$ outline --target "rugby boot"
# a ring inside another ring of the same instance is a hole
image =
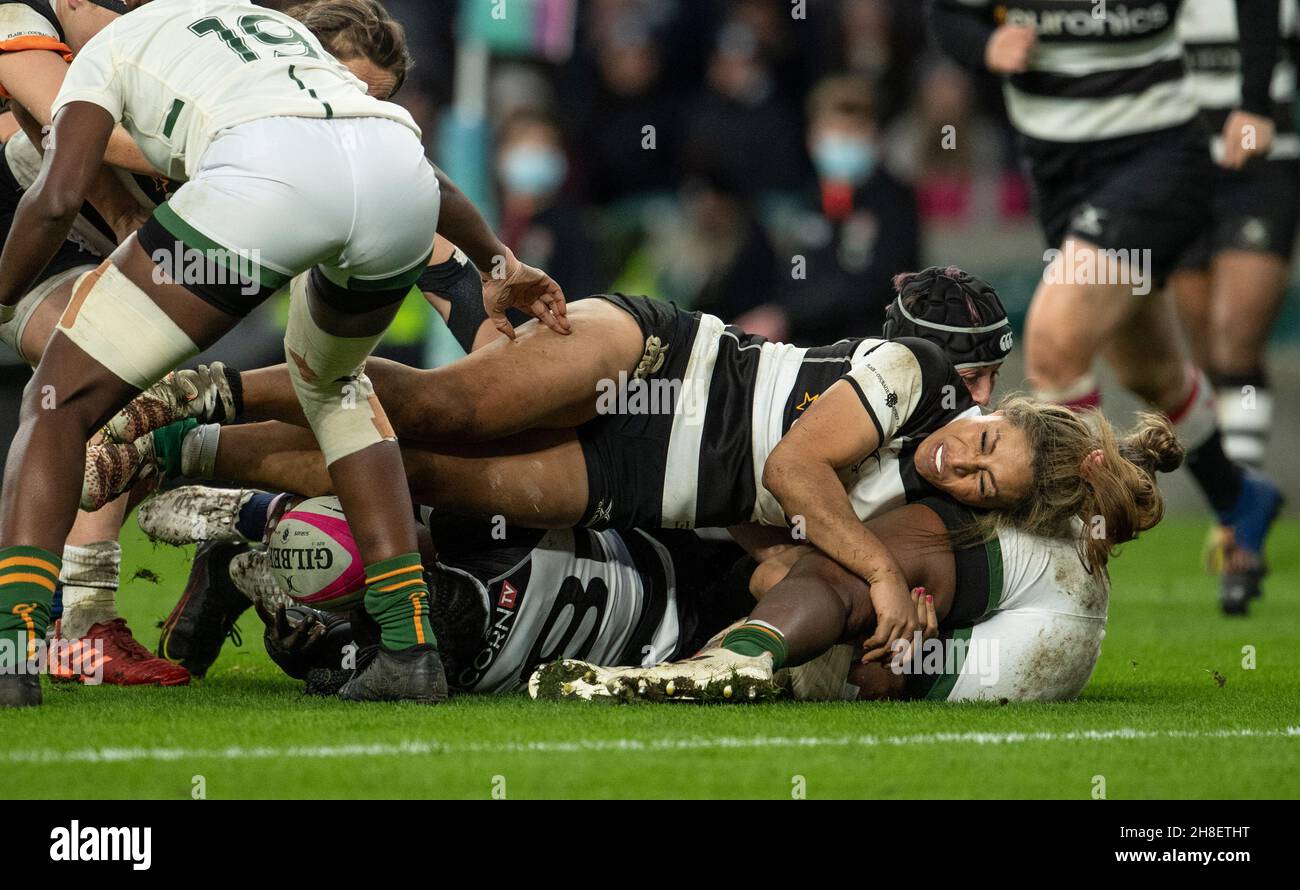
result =
[[[196,420],[187,420],[162,428],[127,444],[105,443],[87,446],[83,487],[79,505],[82,510],[89,512],[97,511],[142,481],[157,483],[180,475],[182,447],[186,434],[198,425]]]
[[[1224,614],[1246,614],[1250,600],[1262,594],[1262,583],[1268,572],[1262,551],[1268,532],[1283,506],[1284,498],[1276,485],[1257,471],[1247,469],[1243,476],[1242,489],[1237,502],[1231,509],[1219,515],[1220,524],[1231,532],[1225,535],[1220,578],[1220,605]]]
[[[238,383],[239,374],[219,361],[189,369],[172,372],[138,396],[108,422],[102,431],[108,442],[121,444],[130,443],[153,431],[178,421],[192,419],[202,423],[229,423],[236,419],[242,397]]]
[[[154,541],[180,546],[197,543],[249,543],[237,527],[241,509],[257,492],[249,489],[222,489],[196,485],[179,487],[158,494],[141,504],[137,514],[137,521],[140,528]]]
[[[709,649],[682,661],[662,664],[651,668],[626,668],[613,671],[605,683],[612,693],[622,698],[658,701],[674,700],[712,702],[750,702],[774,699],[782,693],[774,680],[771,654],[747,656],[725,649]]]
[[[247,544],[205,543],[198,547],[182,597],[163,623],[158,648],[158,655],[185,668],[195,677],[203,677],[217,658],[228,637],[238,646],[242,644],[236,621],[252,604],[250,599],[238,589],[232,577],[231,565],[234,560],[248,552]]]
[[[404,649],[394,650],[380,647],[371,661],[364,668],[360,668],[339,691],[339,698],[351,701],[411,701],[430,704],[446,701],[448,697],[448,686],[443,665],[436,646],[421,644]]]
[[[81,638],[59,641],[59,650],[52,650],[49,668],[52,678],[67,681],[75,680],[86,684],[179,686],[189,684],[192,675],[185,668],[156,656],[136,640],[125,620],[119,617],[106,622],[96,623]]]
[[[0,709],[38,706],[43,702],[39,675],[34,673],[2,673],[0,677]]]
[[[533,672],[528,683],[528,693],[533,700],[546,699],[615,700],[615,696],[608,684],[614,677],[615,670],[572,659],[561,659],[542,666]]]

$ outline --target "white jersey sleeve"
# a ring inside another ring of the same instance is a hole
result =
[[[121,122],[124,110],[124,101],[114,51],[113,41],[107,36],[110,32],[106,29],[91,39],[74,59],[53,105],[54,116],[66,105],[73,102],[86,102],[100,106],[112,115],[114,122]]]

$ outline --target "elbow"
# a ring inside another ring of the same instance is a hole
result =
[[[71,226],[84,204],[84,196],[71,189],[47,188],[41,190],[34,203],[34,208],[39,220],[51,225],[64,225]]]
[[[792,467],[782,448],[778,446],[768,457],[765,462],[762,477],[762,484],[778,501],[782,502],[787,491]]]

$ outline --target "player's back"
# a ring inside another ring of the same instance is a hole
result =
[[[187,0],[156,0],[114,21],[87,43],[75,59],[56,106],[83,98],[113,110],[159,172],[179,180],[192,175],[204,150],[222,130],[265,117],[378,117],[396,120],[419,133],[409,115],[399,107],[367,96],[364,85],[327,52],[308,28],[290,17],[242,0],[219,0],[197,5]]]

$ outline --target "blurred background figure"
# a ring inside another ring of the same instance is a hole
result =
[[[920,236],[914,191],[885,168],[882,140],[873,94],[867,81],[857,75],[834,75],[819,82],[808,99],[806,146],[816,172],[816,185],[800,205],[785,235],[792,259],[783,273],[777,304],[784,328],[769,331],[801,345],[829,343],[845,337],[877,334],[883,325],[885,309],[893,297],[892,277],[901,270],[915,270],[921,267]],[[762,316],[770,322],[772,313]]]
[[[495,169],[500,195],[501,220],[499,230],[502,241],[525,263],[550,270],[574,298],[597,291],[592,239],[588,236],[580,208],[562,192],[570,171],[561,131],[553,119],[539,112],[518,111],[504,124],[499,135]]]

